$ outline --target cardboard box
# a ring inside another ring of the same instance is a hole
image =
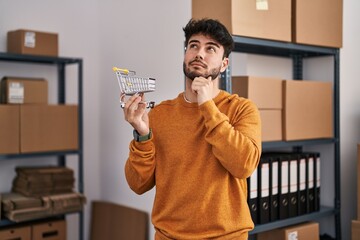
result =
[[[302,81],[288,80],[283,82],[284,99],[283,118],[283,139],[287,141],[292,140],[314,139],[321,138],[332,138],[334,133],[333,132],[333,98],[332,83],[328,82],[310,81]]]
[[[274,109],[261,109],[259,110],[262,124],[262,140],[263,142],[268,141],[281,141],[282,139],[282,110],[278,109],[272,110]]]
[[[341,48],[342,46],[343,0],[293,0],[293,41],[297,43]]]
[[[257,240],[267,240],[271,239],[282,240],[294,240],[292,239],[301,240],[318,240],[320,239],[319,228],[319,224],[316,222],[308,222],[302,224],[276,229],[257,234]]]
[[[54,56],[58,56],[58,34],[54,33],[35,31],[31,30],[19,29],[20,30],[10,31],[7,34],[7,50],[9,53],[28,54],[33,55]]]
[[[31,227],[29,226],[24,226],[26,227],[10,228],[0,230],[0,239],[3,240],[27,240],[31,239]]]
[[[69,150],[77,150],[79,146],[78,145],[78,107],[75,105],[43,105],[35,104],[33,105],[20,105],[20,152],[22,153]]]
[[[360,144],[358,144],[357,147],[357,220],[360,220]]]
[[[198,19],[203,18],[212,18],[218,20],[224,24],[232,35],[237,35],[257,38],[261,38],[275,40],[290,42],[291,40],[291,0],[221,0],[192,0],[192,18]]]
[[[59,221],[54,221],[41,224],[37,224],[32,226],[32,240],[65,240],[66,238],[66,222],[63,220]]]
[[[27,104],[31,103],[38,104],[48,104],[48,83],[45,79],[39,78],[40,79],[34,78],[30,78],[8,77],[4,77],[1,82],[1,102],[11,104]]]
[[[232,79],[232,93],[252,100],[256,104],[259,109],[282,109],[282,79],[273,78],[269,78],[249,76],[233,76]]]
[[[149,231],[148,229],[149,219],[148,213],[137,209],[132,208],[109,202],[99,201],[92,202],[91,225],[90,240],[117,239],[147,239]]]
[[[20,138],[20,125],[19,110],[20,112],[19,106],[13,105],[6,105],[0,104],[0,154],[18,154],[20,150],[19,148]]]
[[[360,240],[360,221],[358,220],[352,220],[351,227],[351,239],[354,240]]]

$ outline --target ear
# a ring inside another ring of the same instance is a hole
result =
[[[229,58],[227,58],[225,57],[222,61],[222,63],[220,71],[221,73],[225,71],[229,64]]]

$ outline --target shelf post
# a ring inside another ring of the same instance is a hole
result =
[[[335,228],[337,239],[341,239],[341,216],[340,212],[341,206],[341,183],[340,185],[341,179],[340,170],[341,166],[340,155],[340,89],[339,91],[340,85],[339,81],[340,77],[340,50],[336,49],[334,56],[334,137],[336,141],[334,147],[334,153],[335,157],[334,161],[335,179],[335,209],[337,210],[337,214],[335,216],[336,226],[336,230]]]

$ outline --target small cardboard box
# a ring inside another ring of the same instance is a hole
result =
[[[360,221],[358,220],[352,220],[351,227],[351,239],[354,240],[360,240]]]
[[[328,82],[312,81],[307,81],[287,80],[283,82],[284,103],[283,114],[283,138],[285,141],[323,138],[333,138],[333,98],[332,83]]]
[[[29,226],[24,226],[26,227],[10,228],[0,230],[0,239],[3,240],[27,240],[31,239],[31,227]]]
[[[291,0],[220,0],[192,0],[192,18],[198,19],[203,18],[211,18],[219,20],[220,22],[224,24],[232,35],[237,35],[257,38],[261,38],[275,40],[290,42],[291,40]]]
[[[65,240],[66,238],[66,222],[63,220],[59,221],[54,221],[41,224],[37,224],[32,226],[32,240],[49,240],[47,239],[56,240]]]
[[[31,103],[38,104],[48,104],[48,82],[44,79],[30,78],[8,77],[4,77],[1,82],[1,102],[11,104],[27,104]]]
[[[306,44],[340,48],[342,47],[342,33],[343,11],[343,0],[293,0],[293,42],[302,44]]]
[[[20,135],[20,127],[19,106],[13,105],[8,105],[0,104],[0,154],[18,154],[20,150],[19,151]]]
[[[282,110],[280,109],[261,109],[259,110],[261,119],[262,127],[262,140],[263,142],[268,141],[281,141],[282,139]]]
[[[256,104],[259,109],[282,109],[282,79],[272,78],[259,77],[249,76],[233,76],[232,79],[232,93],[247,98],[251,100]]]
[[[272,239],[281,240],[291,240],[295,239],[300,240],[319,240],[319,224],[316,222],[310,222],[277,229],[276,229],[257,234],[257,240],[268,240]]]
[[[10,31],[7,34],[7,50],[9,53],[28,54],[33,55],[54,56],[58,56],[58,34],[54,33],[35,31],[31,30],[19,29],[20,30]]]
[[[78,150],[78,107],[75,105],[55,105],[31,104],[29,105],[20,105],[20,152],[23,153],[36,152],[53,151],[74,150]]]

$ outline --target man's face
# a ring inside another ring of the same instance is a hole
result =
[[[203,77],[207,78],[211,76],[213,80],[219,76],[219,74],[225,70],[228,64],[228,58],[223,59],[224,51],[223,46],[213,39],[207,36],[201,34],[197,34],[192,36],[189,40],[186,50],[183,65],[183,70],[186,77],[192,80],[196,77]]]

